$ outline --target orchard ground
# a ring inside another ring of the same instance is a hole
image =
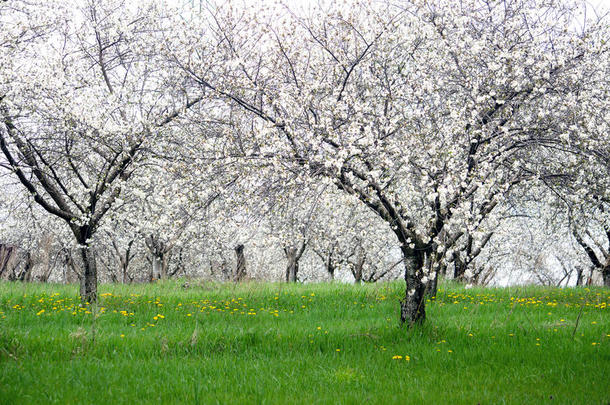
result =
[[[151,285],[101,285],[99,305],[80,307],[75,285],[0,283],[0,404],[96,403],[103,404],[130,403],[470,403],[561,403],[606,404],[610,402],[610,290],[599,288],[562,289],[533,287],[490,289],[465,289],[460,285],[444,284],[427,306],[428,320],[424,326],[408,329],[398,324],[398,303],[405,290],[402,282],[369,285],[248,283],[240,284],[191,283],[190,288],[182,288],[182,282],[168,282]]]

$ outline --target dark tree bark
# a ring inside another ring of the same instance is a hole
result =
[[[333,260],[332,256],[332,252],[329,252],[329,253],[325,262],[325,267],[327,272],[330,277],[331,281],[335,279],[336,266]]]
[[[236,282],[240,282],[246,277],[247,273],[246,263],[244,251],[244,244],[240,244],[235,247],[236,261],[236,267],[233,279]]]
[[[593,266],[593,269],[597,269],[602,274],[603,284],[606,287],[610,287],[610,254],[603,252],[601,253],[605,256],[601,260],[594,250],[580,235],[576,230],[573,230],[572,233],[578,243],[583,249],[589,258]],[[610,231],[606,230],[607,235],[610,242]],[[591,284],[592,278],[590,275],[587,285]]]
[[[464,260],[463,260],[458,256],[456,256],[454,262],[454,274],[453,276],[454,280],[459,281],[463,281],[467,267],[467,266]]]
[[[4,244],[0,244],[0,279],[6,271],[8,275],[10,264],[14,260],[17,253],[17,249],[13,246],[9,246]]]
[[[80,290],[81,302],[86,303],[93,303],[97,302],[97,266],[95,252],[90,244],[90,239],[93,232],[93,228],[89,226],[84,226],[78,227],[73,225],[72,230],[79,244],[79,257],[82,270],[80,284]]]
[[[97,266],[95,254],[91,247],[84,246],[79,248],[80,257],[82,261],[83,275],[81,279],[80,291],[81,301],[85,303],[93,303],[97,302]]]
[[[606,287],[610,287],[610,262],[609,260],[601,269],[602,277],[603,281],[603,285]]]
[[[417,274],[422,271],[423,263],[423,252],[409,249],[403,249],[403,255],[405,258],[405,272],[406,290],[405,297],[401,303],[401,322],[406,323],[411,326],[417,323],[423,323],[426,317],[425,306],[425,299],[426,285],[421,281],[422,277]]]

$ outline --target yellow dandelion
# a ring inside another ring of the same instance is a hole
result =
[[[400,355],[394,355],[392,358],[392,359],[397,360],[401,359],[404,357]]]
[[[39,316],[45,312],[45,310],[43,309],[36,313],[37,316]]]

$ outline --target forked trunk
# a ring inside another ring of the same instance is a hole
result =
[[[152,266],[153,264],[153,280],[157,280],[161,279],[163,280],[167,279],[167,265],[166,254],[164,253],[160,255],[153,255]]]
[[[306,242],[302,242],[299,246],[284,247],[284,251],[286,256],[288,260],[285,277],[286,282],[297,282],[297,278],[299,269],[299,261],[302,256],[306,246]]]
[[[294,260],[294,257],[289,256],[288,259],[289,260],[286,271],[286,282],[297,282],[297,276],[299,269],[299,265],[297,260]]]

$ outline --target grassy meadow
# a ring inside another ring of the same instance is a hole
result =
[[[402,282],[369,285],[250,283],[239,284],[193,283],[185,289],[180,281],[147,285],[101,285],[99,305],[79,307],[76,286],[45,284],[0,283],[0,404],[114,404],[150,403],[187,404],[242,403],[305,404],[319,403],[534,404],[609,404],[610,400],[610,290],[599,288],[562,289],[534,287],[491,289],[465,289],[460,285],[444,284],[428,304],[428,320],[423,327],[408,329],[398,324],[398,302],[404,287]]]

